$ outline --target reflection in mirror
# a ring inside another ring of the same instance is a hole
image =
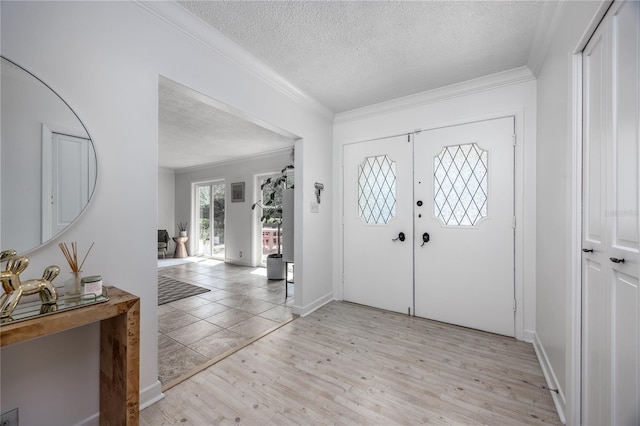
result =
[[[13,249],[22,254],[42,245],[60,233],[75,221],[86,207],[95,188],[96,178],[96,158],[94,146],[86,129],[75,113],[59,95],[35,76],[11,61],[1,57],[1,123],[0,162],[0,248]]]
[[[65,311],[108,301],[107,288],[104,288],[102,294],[98,295],[89,295],[81,297],[77,296],[73,296],[69,297],[65,295],[59,298],[56,304],[52,305],[46,305],[39,301],[33,301],[25,303],[20,303],[12,313],[10,317],[0,319],[0,326],[4,324],[13,323],[20,321],[53,313]]]

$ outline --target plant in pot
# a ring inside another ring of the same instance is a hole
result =
[[[288,180],[287,171],[294,168],[294,165],[289,165],[282,169],[280,175],[276,177],[271,177],[265,180],[260,187],[262,195],[262,200],[259,200],[251,206],[252,210],[259,206],[262,213],[260,219],[265,225],[276,226],[277,253],[267,255],[267,279],[285,279],[285,264],[282,260],[281,243],[281,232],[283,212],[282,193],[284,189],[293,188],[293,184]]]
[[[185,237],[187,236],[187,232],[188,222],[180,222],[178,223],[179,235],[181,237]]]

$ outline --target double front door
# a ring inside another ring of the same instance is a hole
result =
[[[507,117],[426,131],[419,133],[345,145],[344,152],[344,300],[510,336],[514,336],[514,117]]]

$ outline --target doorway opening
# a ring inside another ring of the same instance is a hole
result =
[[[225,260],[225,181],[219,181],[194,184],[194,200],[196,204],[194,211],[195,215],[197,236],[196,253],[197,256],[206,256],[221,260]]]
[[[262,207],[262,212],[258,215],[257,236],[260,241],[260,255],[258,261],[260,266],[266,267],[267,257],[272,254],[281,253],[282,245],[282,231],[277,218],[278,212],[268,210],[275,210],[277,206],[282,205],[282,192],[280,187],[271,188],[269,181],[276,179],[279,174],[276,172],[256,176],[256,199]],[[266,203],[272,191],[275,197],[272,203]],[[273,219],[265,221],[260,219],[266,215]]]

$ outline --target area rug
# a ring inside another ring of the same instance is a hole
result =
[[[158,276],[158,305],[161,305],[192,296],[204,293],[210,291],[209,289],[190,284],[166,277]]]

